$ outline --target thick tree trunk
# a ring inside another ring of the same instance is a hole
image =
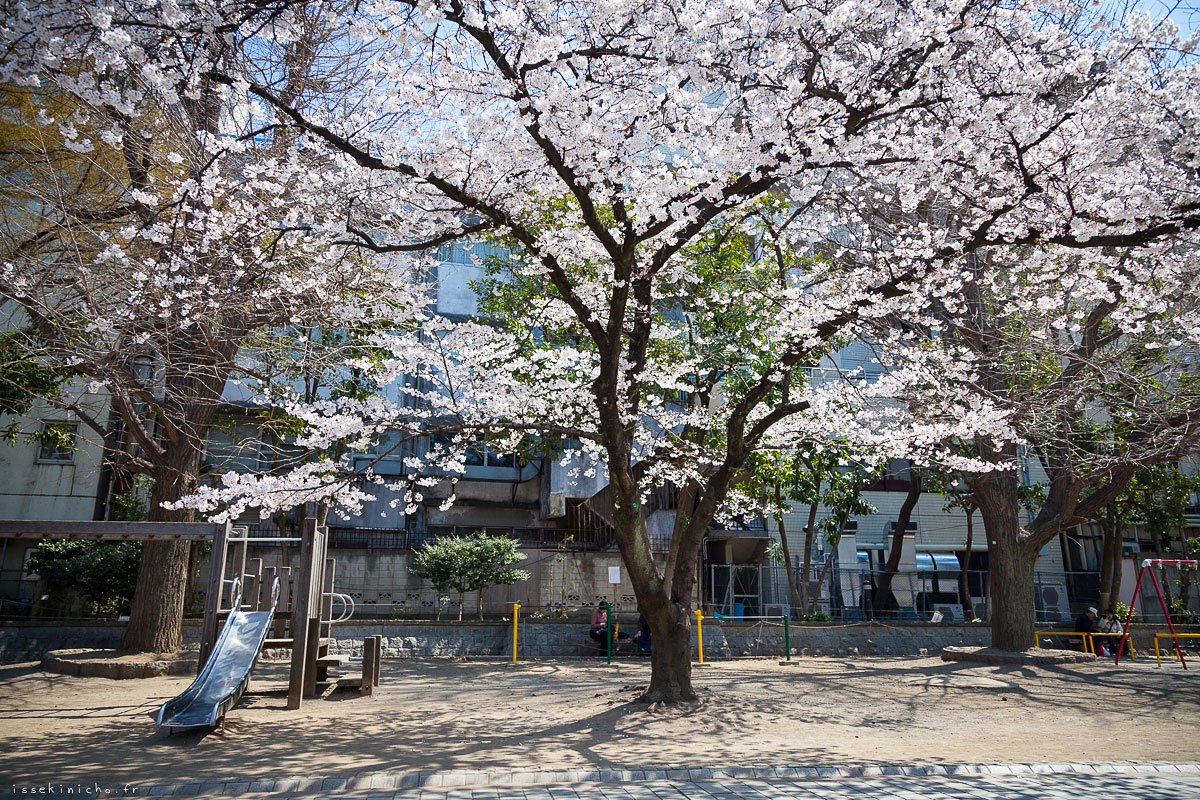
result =
[[[186,540],[148,541],[144,543],[130,617],[123,643],[124,648],[131,651],[161,653],[179,651],[182,647],[182,620],[186,601],[190,543]],[[198,445],[189,440],[175,447],[155,475],[148,516],[150,521],[171,522],[187,522],[195,519],[192,510],[169,510],[162,507],[162,503],[176,500],[195,490],[201,453]]]
[[[910,462],[909,468],[910,478],[909,490],[899,512],[892,538],[887,561],[882,572],[877,579],[873,601],[873,615],[877,616],[886,611],[893,578],[898,570],[907,529],[912,514],[919,500],[922,489],[921,475]]]
[[[185,616],[194,606],[196,597],[199,560],[200,541],[191,541],[189,545],[184,611]]]
[[[643,510],[638,508],[638,487],[631,471],[620,466],[629,464],[628,459],[614,459],[615,467],[610,467],[613,504],[613,522],[623,559],[636,595],[638,607],[650,628],[652,641],[651,676],[648,687],[639,700],[650,703],[660,702],[670,704],[695,701],[697,697],[692,687],[690,633],[693,613],[692,604],[696,574],[696,563],[701,537],[695,533],[706,529],[712,515],[710,504],[693,508],[686,522],[677,524],[673,534],[672,553],[664,569],[660,570],[649,547],[649,537]],[[684,539],[693,544],[683,546]]]
[[[641,700],[650,703],[661,702],[670,704],[695,701],[697,696],[692,686],[691,675],[691,609],[673,602],[652,611],[646,618],[651,630],[652,651],[651,656],[651,681]]]
[[[970,593],[969,582],[969,567],[973,544],[973,521],[974,507],[969,507],[967,511],[966,522],[965,552],[960,565],[959,584],[960,601],[963,606],[965,620],[970,621],[975,618],[975,614]]]
[[[1019,522],[1018,479],[1014,471],[991,473],[975,491],[988,543],[989,555],[989,579],[992,610],[992,646],[1004,650],[1020,651],[1035,647],[1035,625],[1034,578],[1037,550],[1024,540]]]

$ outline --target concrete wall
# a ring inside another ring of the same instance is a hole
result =
[[[493,616],[510,611],[513,602],[520,603],[529,613],[538,608],[591,606],[603,601],[614,602],[629,611],[637,607],[633,589],[619,553],[540,550],[520,550],[526,558],[513,566],[530,572],[530,578],[511,586],[490,587],[485,592],[485,613]],[[351,596],[359,608],[359,615],[431,616],[435,611],[436,593],[429,583],[411,574],[409,567],[414,554],[410,551],[396,550],[340,549],[330,550],[330,556],[336,560],[335,589]],[[279,565],[279,547],[251,548],[250,558],[263,558],[265,566]],[[476,593],[468,593],[464,599],[464,616],[474,615],[476,607]],[[452,594],[442,613],[443,618],[457,616],[457,596]],[[608,582],[609,567],[620,567],[621,583],[615,586]]]
[[[70,413],[38,405],[28,416],[16,418],[21,422],[22,436],[14,446],[0,446],[0,519],[47,520],[89,520],[94,518],[102,461],[102,450],[98,435]],[[44,422],[78,423],[76,446],[71,462],[44,461],[39,459],[39,444],[25,440],[25,435],[40,430]],[[84,401],[102,420],[107,413],[104,400],[99,396],[84,395]],[[14,418],[4,415],[5,425]]]
[[[937,655],[944,646],[989,646],[991,629],[985,625],[935,625],[926,623],[864,624],[844,626],[794,624],[789,628],[792,655],[853,657]],[[512,625],[509,621],[449,623],[394,620],[360,621],[335,626],[331,648],[334,653],[360,654],[364,636],[382,635],[385,655],[390,658],[448,657],[511,657]],[[0,628],[0,664],[39,660],[47,650],[83,648],[118,648],[125,628],[122,623],[10,623]],[[586,620],[534,620],[522,618],[518,630],[518,658],[593,657],[603,655],[599,646],[588,638]],[[707,620],[702,624],[706,659],[750,657],[783,657],[783,627]],[[1166,626],[1141,625],[1132,632],[1138,660],[1153,659],[1152,633],[1167,633]],[[199,620],[186,620],[184,628],[185,648],[198,648]],[[619,658],[640,658],[635,645],[623,640],[616,651]],[[285,657],[285,650],[267,655]],[[1200,632],[1194,625],[1188,632]]]

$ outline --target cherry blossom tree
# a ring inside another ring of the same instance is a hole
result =
[[[153,479],[149,508],[151,521],[187,521],[194,512],[167,506],[196,490],[207,436],[228,387],[240,382],[232,397],[248,400],[270,383],[303,352],[302,326],[399,319],[424,304],[416,284],[345,243],[344,227],[326,224],[340,187],[322,155],[295,138],[256,126],[249,100],[208,81],[187,88],[166,82],[151,54],[159,41],[144,31],[129,32],[107,22],[113,10],[81,8],[99,39],[66,40],[30,72],[8,71],[3,91],[5,122],[13,133],[0,160],[5,208],[0,244],[0,293],[10,328],[5,351],[81,378],[45,384],[40,400],[68,411],[102,441],[107,461],[119,481],[141,473]],[[179,649],[189,554],[187,541],[146,543],[125,647],[160,652]],[[317,17],[297,17],[297,38],[288,44],[259,48],[249,75],[261,81],[269,73],[278,91],[300,104],[331,68],[340,81],[348,54],[327,65],[328,31]],[[237,69],[233,53],[220,64]]]
[[[261,103],[268,126],[318,145],[357,192],[344,192],[336,220],[363,250],[385,253],[487,232],[512,243],[512,275],[542,288],[542,299],[517,326],[429,319],[418,332],[379,335],[381,378],[408,376],[405,405],[349,398],[288,407],[312,428],[302,443],[316,447],[340,437],[369,441],[390,429],[412,438],[442,429],[454,437],[430,456],[445,472],[461,468],[463,448],[480,435],[511,448],[531,430],[568,437],[607,468],[617,540],[655,641],[648,700],[692,700],[688,638],[699,545],[713,517],[738,511],[735,487],[752,452],[822,442],[835,431],[884,457],[913,457],[983,471],[991,462],[953,460],[937,448],[950,438],[1017,442],[1005,405],[970,389],[971,362],[958,351],[914,349],[882,380],[815,385],[801,376],[836,340],[882,323],[922,318],[930,306],[958,305],[990,253],[1004,259],[1036,245],[1054,253],[1081,252],[1095,265],[1120,263],[1110,251],[1190,238],[1200,222],[1200,197],[1194,172],[1198,87],[1196,68],[1166,58],[1185,48],[1172,27],[1134,16],[1122,25],[1099,25],[1079,3],[863,0],[667,2],[370,2],[330,13],[351,37],[378,46],[364,79],[341,101],[304,103],[222,60],[231,49],[252,54],[256,40],[289,41],[303,3],[145,4],[134,9],[22,8],[9,32],[6,68],[13,81],[53,67],[63,46],[85,46],[98,67],[147,70],[183,98],[208,86]],[[307,465],[289,476],[229,476],[222,487],[201,490],[192,504],[228,515],[320,495],[353,510],[366,491],[325,465]],[[651,554],[644,502],[651,489],[669,482],[680,488],[680,510],[665,563]],[[759,257],[730,270],[705,266],[704,248],[720,247],[722,229],[750,238]],[[1059,259],[1033,259],[1029,281],[1002,287],[1017,295],[1063,268]],[[132,51],[127,40],[157,34],[160,44]],[[123,99],[130,89],[100,77],[104,89]],[[414,502],[433,475],[405,486]],[[928,401],[906,407],[886,399],[900,394]],[[723,318],[732,308],[740,326],[733,335]],[[784,272],[763,254],[786,253]]]
[[[1004,411],[1015,436],[1007,440],[979,434],[969,441],[990,468],[966,471],[962,476],[983,521],[987,537],[992,598],[992,637],[994,646],[1017,651],[1034,646],[1034,570],[1039,551],[1058,534],[1096,517],[1126,491],[1131,480],[1148,466],[1178,462],[1200,444],[1200,275],[1193,248],[1164,243],[1156,248],[1117,249],[1082,255],[1041,247],[1014,253],[1005,262],[997,252],[979,266],[958,302],[935,306],[919,348],[935,344],[974,366],[964,387]],[[1030,483],[1040,484],[1041,492],[1021,491]],[[1026,522],[1021,519],[1022,507],[1033,507]]]

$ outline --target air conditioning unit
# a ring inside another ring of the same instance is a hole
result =
[[[789,606],[785,604],[764,604],[763,609],[763,615],[767,617],[781,617],[789,614]]]
[[[1072,619],[1065,582],[1059,583],[1057,582],[1038,586],[1035,600],[1036,618],[1039,622],[1051,622],[1066,621]]]

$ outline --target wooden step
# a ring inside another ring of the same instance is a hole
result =
[[[346,688],[361,689],[362,685],[362,676],[346,676],[344,677],[337,678],[336,683],[339,688]]]
[[[351,656],[345,655],[334,655],[332,654],[318,657],[316,661],[317,665],[334,666],[342,666],[349,662]]]

